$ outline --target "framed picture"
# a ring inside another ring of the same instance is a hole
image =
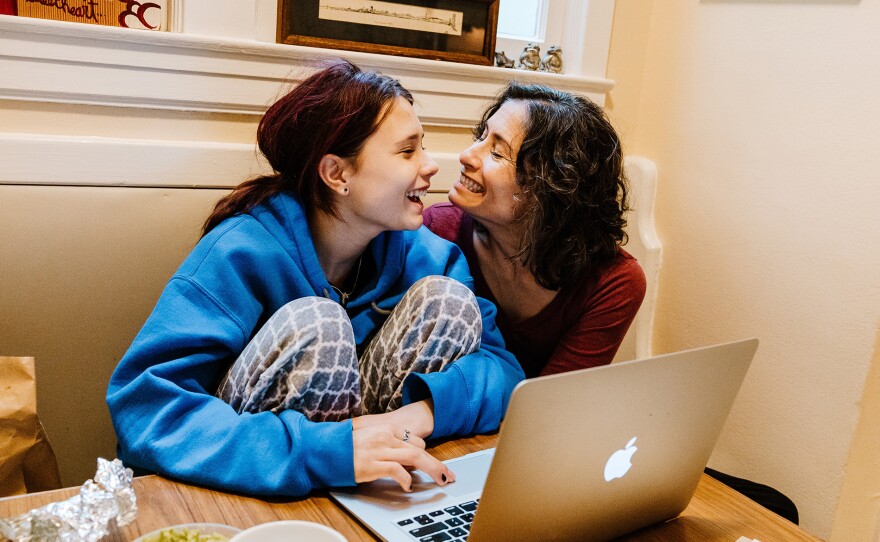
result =
[[[492,65],[500,0],[409,0],[402,2],[363,0],[279,0],[278,43],[348,50],[487,65]]]

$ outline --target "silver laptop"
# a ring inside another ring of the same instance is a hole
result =
[[[456,482],[440,488],[425,474],[415,470],[412,493],[403,492],[393,480],[380,480],[348,490],[334,490],[330,494],[381,539],[391,542],[497,541],[502,540],[606,540],[676,517],[689,503],[756,350],[758,339],[752,339],[527,380],[515,387],[500,433],[497,448],[463,456],[446,462],[456,475]]]

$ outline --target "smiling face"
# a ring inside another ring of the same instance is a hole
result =
[[[347,197],[342,198],[340,204],[344,209],[347,222],[359,230],[373,236],[384,231],[397,230],[414,230],[421,226],[423,206],[420,198],[424,196],[430,186],[430,179],[438,170],[437,165],[426,152],[422,145],[424,132],[411,104],[405,98],[397,98],[376,131],[366,140],[358,156],[347,160],[344,176],[348,190]]]
[[[524,137],[528,112],[526,103],[522,101],[506,101],[488,120],[482,135],[459,156],[462,165],[460,178],[449,192],[449,201],[485,225],[510,226],[516,219],[517,196],[521,192],[516,180],[516,157]]]

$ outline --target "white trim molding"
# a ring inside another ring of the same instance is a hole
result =
[[[635,344],[635,358],[640,359],[653,356],[653,330],[658,291],[659,277],[662,266],[662,246],[656,228],[654,217],[654,208],[658,178],[657,168],[653,161],[645,157],[635,156],[626,156],[625,161],[626,174],[629,182],[631,212],[628,218],[627,232],[629,237],[629,242],[624,248],[637,258],[645,274],[646,280],[646,290],[645,297],[632,325]]]
[[[532,72],[466,64],[276,44],[250,40],[168,32],[151,32],[0,15],[0,100],[28,101],[239,114],[259,116],[286,87],[310,73],[317,61],[342,56],[367,69],[374,69],[399,79],[415,96],[419,115],[425,125],[472,127],[484,106],[511,79],[550,85],[561,90],[583,94],[601,104],[614,82],[603,78]]]
[[[4,157],[0,175],[0,185],[89,186],[232,189],[242,181],[272,171],[255,145],[238,143],[99,137],[65,136],[21,133],[0,133],[0,156]],[[439,168],[439,173],[432,178],[431,192],[447,193],[457,179],[460,166],[457,153],[431,153]]]
[[[217,142],[182,141],[84,136],[65,136],[19,133],[0,133],[0,155],[4,156],[4,164],[0,172],[0,184],[32,185],[184,188],[232,188],[249,178],[270,170],[255,145]]]
[[[626,156],[624,163],[629,186],[629,203],[631,209],[627,217],[626,231],[628,236],[628,242],[623,248],[637,259],[645,274],[646,284],[645,297],[615,357],[615,361],[647,358],[653,356],[653,333],[662,260],[662,245],[658,236],[654,219],[654,204],[658,179],[657,167],[650,159],[638,156]]]

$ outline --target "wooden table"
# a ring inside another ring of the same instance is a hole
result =
[[[316,492],[306,499],[264,499],[241,496],[197,487],[169,480],[159,476],[136,477],[133,482],[139,510],[137,520],[123,529],[113,530],[103,541],[130,541],[143,534],[160,528],[182,523],[199,522],[221,523],[243,528],[266,522],[287,519],[299,519],[323,523],[341,532],[351,542],[376,539],[356,521],[336,504],[325,492]],[[778,541],[818,541],[793,524],[756,504],[717,481],[704,475],[688,508],[677,519],[637,532],[620,540],[667,541],[735,542],[742,535],[765,542]],[[0,499],[0,517],[10,517],[49,503],[64,500],[78,493],[79,487]],[[443,460],[495,446],[497,434],[444,442],[431,448],[432,454]]]

